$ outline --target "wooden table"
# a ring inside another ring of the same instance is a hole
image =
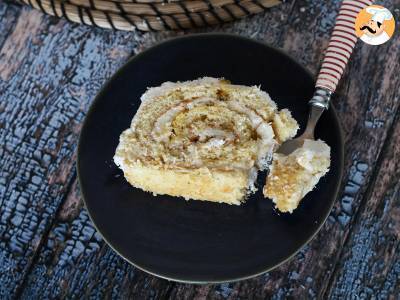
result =
[[[109,248],[94,228],[83,205],[77,181],[75,163],[78,137],[83,119],[92,100],[103,84],[129,57],[166,38],[184,34],[184,32],[156,33],[118,32],[74,24],[13,3],[0,2],[0,159],[0,299],[17,298],[35,299],[56,298],[132,298],[143,299],[152,298],[243,299],[292,297],[296,299],[313,298],[349,299],[360,298],[399,299],[400,295],[400,77],[400,24],[397,22],[397,36],[383,46],[375,47],[359,43],[333,102],[339,113],[346,138],[345,172],[340,195],[328,220],[318,235],[291,260],[273,271],[249,280],[233,283],[200,286],[170,282],[147,274],[131,266]],[[229,25],[201,30],[230,32],[254,38],[284,49],[311,71],[317,72],[340,1],[299,0],[287,2],[265,13]],[[400,21],[400,0],[379,2],[391,10]]]

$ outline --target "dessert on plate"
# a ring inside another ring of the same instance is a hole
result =
[[[203,200],[231,204],[241,204],[248,194],[256,191],[254,184],[259,170],[270,170],[262,193],[275,203],[277,209],[283,212],[292,212],[304,196],[315,187],[321,177],[327,173],[330,165],[330,147],[322,141],[306,140],[303,146],[287,156],[275,152],[281,143],[295,136],[299,128],[298,124],[287,109],[278,110],[276,103],[261,88],[230,84],[227,80],[205,77],[198,80],[174,83],[167,82],[158,87],[149,88],[141,97],[141,104],[129,127],[121,135],[113,160],[122,170],[127,181],[133,186],[152,193],[183,197],[187,199]]]
[[[272,101],[268,94],[258,88],[231,84],[225,80],[206,77],[197,80],[177,83],[167,82],[158,87],[149,88],[141,98],[141,105],[133,119],[130,127],[122,133],[114,158],[115,163],[122,169],[128,182],[138,188],[157,194],[166,194],[191,199],[238,204],[245,200],[246,196],[255,190],[254,184],[258,171],[266,169],[277,145],[294,136],[299,128],[297,122],[286,109],[278,110],[276,103]]]
[[[277,209],[282,212],[291,212],[298,207],[299,203],[304,196],[314,188],[321,178],[328,172],[330,164],[330,147],[324,142],[320,140],[305,140],[304,145],[287,156],[279,153],[274,153],[272,165],[263,191],[265,196],[271,199],[275,204]]]

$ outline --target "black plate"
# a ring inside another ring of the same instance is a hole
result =
[[[192,80],[202,76],[223,77],[235,84],[258,85],[270,94],[280,108],[288,107],[304,129],[308,109],[307,102],[313,94],[314,80],[306,70],[292,59],[280,51],[258,42],[246,38],[223,34],[204,34],[173,39],[158,45],[134,57],[107,83],[95,100],[87,116],[81,133],[78,154],[78,173],[85,204],[96,227],[111,247],[127,260],[139,268],[161,277],[183,282],[221,282],[248,278],[271,269],[291,257],[314,236],[328,215],[337,195],[343,167],[343,143],[339,124],[334,110],[330,109],[323,115],[316,132],[317,137],[326,141],[332,147],[332,162],[330,171],[320,182],[315,190],[308,194],[293,214],[278,214],[273,208],[271,201],[263,198],[261,191],[254,195],[242,206],[233,206],[197,201],[186,201],[181,198],[165,196],[155,196],[130,186],[112,161],[120,133],[127,128],[140,104],[140,97],[148,87],[157,86],[166,81],[177,81]]]

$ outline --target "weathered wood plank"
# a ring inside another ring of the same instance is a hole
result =
[[[366,45],[359,44],[333,103],[339,111],[346,137],[346,170],[341,197],[335,206],[328,221],[316,238],[293,259],[277,269],[254,279],[232,284],[196,287],[177,284],[171,292],[171,298],[186,298],[206,296],[213,299],[244,297],[251,295],[262,298],[267,297],[322,298],[330,280],[343,244],[353,227],[354,217],[357,213],[367,187],[371,182],[371,177],[373,173],[388,130],[392,126],[395,113],[399,108],[399,90],[400,82],[398,77],[400,40],[396,39],[384,46],[374,48]],[[285,30],[283,41],[278,44],[298,59],[315,73],[322,54],[321,50],[326,45],[329,29],[332,25],[334,7],[328,7],[327,2],[305,1],[296,1],[290,21],[290,27]],[[399,5],[399,1],[392,2],[386,1],[385,5],[390,8]],[[343,266],[338,267],[350,268],[344,272],[352,272],[352,266]],[[309,6],[314,3],[313,9]]]
[[[356,224],[343,250],[338,269],[333,277],[332,284],[326,295],[332,299],[355,298],[368,299],[372,298],[379,299],[386,299],[390,297],[394,299],[400,299],[400,177],[400,109],[397,114],[397,122],[390,139],[385,147],[384,159],[378,171],[377,170],[365,199],[365,204],[362,208]]]
[[[80,206],[80,199],[74,186],[51,228],[48,239],[40,239],[40,249],[30,246],[33,250],[21,254],[28,257],[28,266],[36,249],[39,254],[21,294],[25,297],[50,298],[67,296],[84,297],[106,297],[126,298],[130,297],[179,298],[246,298],[250,297],[257,298],[273,296],[277,298],[288,296],[303,298],[322,296],[326,289],[344,241],[353,227],[354,218],[376,165],[376,159],[379,155],[388,130],[393,123],[394,113],[398,108],[398,91],[399,79],[395,76],[398,69],[399,39],[381,47],[371,48],[367,46],[359,47],[335,99],[346,132],[347,148],[346,166],[348,171],[344,181],[344,191],[329,220],[319,235],[292,260],[274,271],[251,280],[231,284],[196,286],[170,283],[136,270],[114,254],[94,232],[86,213]],[[265,14],[218,28],[210,29],[237,33],[265,41],[285,49],[315,73],[318,68],[339,1],[325,2],[311,0],[289,2]],[[118,32],[123,54],[113,59],[111,54],[97,61],[105,70],[92,66],[89,73],[98,75],[101,81],[114,70],[113,61],[122,62],[127,56],[124,51],[135,48],[144,49],[155,42],[181,33],[148,34],[136,44],[136,36],[129,38]],[[100,30],[86,31],[97,48],[117,44],[115,35]],[[73,162],[73,152],[59,152],[48,163],[55,170],[60,170],[58,154],[65,161],[62,174],[70,175]],[[90,99],[86,90],[87,85],[83,85],[83,108],[79,109],[79,117],[68,116],[64,126],[68,132],[74,124],[76,132]],[[61,198],[44,197],[39,201],[30,196],[33,209],[39,210],[40,205],[53,207],[50,216],[54,216],[62,202]],[[67,36],[74,38],[81,29],[61,21],[58,32],[52,34],[52,38],[62,40]],[[20,268],[20,260],[13,258],[14,265],[9,264],[14,275],[26,267]],[[83,69],[75,59],[70,65],[82,73]],[[384,65],[382,69],[366,62],[377,60]],[[49,217],[39,214],[40,221],[49,224]],[[20,69],[27,68],[28,60],[20,63]],[[71,148],[77,140],[72,139],[66,142]],[[94,94],[101,84],[88,89]],[[59,89],[53,97],[57,98],[65,89]],[[52,51],[49,43],[36,48],[47,47],[47,51]],[[48,17],[44,17],[45,27],[58,26],[46,23]],[[61,194],[67,191],[60,186],[57,191]],[[11,288],[7,285],[7,292],[14,291],[16,284]],[[74,42],[82,46],[84,42],[79,40]],[[9,273],[0,278],[12,278]],[[375,86],[377,90],[371,90],[369,86]],[[385,3],[389,8],[394,3]],[[69,182],[69,177],[60,182]],[[71,31],[64,34],[64,28]],[[52,76],[60,76],[54,71]],[[41,236],[45,229],[36,235]],[[44,112],[51,115],[54,111]],[[52,98],[51,103],[58,102]],[[15,280],[23,279],[22,275]],[[70,133],[74,138],[76,133]],[[28,109],[27,114],[33,113]]]
[[[6,37],[9,35],[10,31],[12,31],[16,23],[19,13],[20,10],[15,6],[11,5],[0,5],[0,49],[1,49]],[[0,60],[2,60],[2,58],[0,55]]]
[[[94,234],[94,227],[88,220],[86,211],[81,208],[81,199],[76,197],[77,193],[74,187],[60,211],[47,239],[40,250],[38,257],[24,285],[24,289],[21,294],[23,298],[47,298],[62,297],[66,295],[77,298],[92,296],[104,298],[129,298],[133,297],[148,298],[163,298],[167,295],[174,284],[154,277],[137,270],[115,254]],[[279,40],[282,29],[273,25],[282,20],[283,12],[277,9],[270,14],[254,17],[259,19],[253,28],[250,24],[255,20],[246,20],[233,25],[238,29],[233,29],[229,26],[224,26],[224,30],[243,34],[247,32],[253,36],[262,31],[265,23],[270,24],[271,28],[268,34],[271,40]],[[153,34],[146,35],[145,43],[139,43],[140,49],[146,48],[154,42],[180,33],[168,33],[157,36]],[[284,8],[288,13],[291,9],[291,4],[285,4]]]
[[[136,269],[126,262],[105,244],[101,237],[96,231],[88,216],[87,211],[82,206],[81,196],[76,180],[72,188],[57,216],[57,223],[53,226],[36,262],[28,278],[22,295],[22,299],[50,299],[67,297],[79,299],[88,298],[99,299],[110,298],[114,299],[135,297],[139,299],[164,298],[171,284],[167,281],[156,278]]]
[[[39,12],[26,7],[9,9],[9,4],[0,3],[0,11],[11,11],[9,16],[1,20],[1,26],[9,26],[9,31],[0,51],[0,108],[0,138],[2,145],[0,149],[1,164],[0,189],[0,299],[11,298],[20,286],[24,277],[29,269],[35,254],[42,244],[43,235],[47,233],[75,175],[72,169],[74,164],[77,140],[82,120],[90,102],[103,84],[130,54],[135,48],[140,34],[106,31],[78,25],[44,15]],[[15,26],[6,20],[19,13]]]

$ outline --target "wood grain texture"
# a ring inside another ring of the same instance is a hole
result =
[[[20,9],[12,5],[1,5],[0,8],[0,49],[2,49],[2,46],[5,40],[9,35],[10,33],[14,28],[17,21],[17,19],[19,15]],[[2,60],[1,56],[0,55],[0,60]]]
[[[185,34],[181,32],[146,34],[113,32],[75,25],[42,15],[39,24],[30,29],[30,33],[15,32],[19,20],[0,23],[8,32],[0,45],[7,45],[8,38],[20,41],[22,50],[29,47],[21,59],[2,46],[0,53],[6,52],[11,61],[11,66],[0,73],[0,91],[2,99],[0,106],[0,136],[6,147],[0,150],[0,157],[4,157],[0,181],[0,237],[0,299],[18,295],[25,299],[40,298],[163,298],[180,299],[293,298],[334,298],[371,296],[398,297],[399,260],[398,253],[399,223],[395,214],[385,213],[385,207],[398,209],[399,188],[396,184],[400,176],[392,162],[399,155],[398,150],[389,151],[398,141],[399,121],[395,117],[399,110],[399,71],[400,39],[395,39],[383,46],[375,47],[359,44],[334,100],[343,124],[346,138],[346,169],[341,196],[324,227],[314,240],[300,251],[292,260],[273,271],[249,280],[233,283],[200,286],[172,283],[146,274],[131,266],[106,246],[90,221],[82,203],[75,176],[74,164],[76,141],[82,119],[91,100],[102,84],[128,56],[169,37]],[[316,74],[323,55],[340,1],[297,0],[289,1],[267,13],[206,31],[224,31],[248,36],[282,48]],[[35,24],[36,13],[28,9],[9,8],[7,4],[0,4],[0,11],[11,20],[21,14]],[[381,2],[389,8],[400,6],[400,0]],[[356,266],[364,260],[367,264],[363,267]],[[397,10],[396,20],[400,20]],[[384,176],[389,177],[379,183]]]
[[[167,280],[162,280],[136,269],[126,262],[104,243],[101,237],[96,231],[88,216],[87,211],[83,207],[77,181],[75,181],[69,194],[58,214],[56,220],[40,253],[25,284],[25,288],[22,293],[22,299],[40,299],[69,298],[84,299],[88,298],[99,299],[126,299],[134,297],[138,299],[163,298],[168,294],[170,284]]]
[[[382,157],[379,167],[376,171],[366,194],[364,204],[362,208],[362,213],[358,215],[356,223],[343,249],[341,258],[327,294],[331,299],[356,298],[367,299],[371,298],[380,299],[390,298],[395,299],[400,299],[400,173],[400,110],[398,110],[395,126],[391,129],[390,136],[386,142],[383,150]]]
[[[359,211],[360,203],[365,202],[364,195],[367,188],[373,182],[371,177],[376,167],[387,132],[393,125],[395,113],[399,108],[399,92],[397,88],[400,84],[397,71],[399,67],[399,38],[384,46],[372,48],[366,45],[359,44],[334,98],[334,102],[342,122],[346,138],[346,173],[344,178],[342,192],[327,222],[315,239],[289,262],[269,273],[251,280],[222,286],[205,286],[197,287],[177,284],[171,291],[172,298],[204,296],[217,299],[221,297],[221,292],[226,298],[246,297],[249,293],[259,298],[270,297],[323,298],[334,271],[340,261],[341,249],[353,227],[355,215],[364,215],[365,210]],[[332,27],[334,6],[329,7],[326,2],[296,1],[288,21],[290,27],[283,29],[282,40],[277,43],[315,73],[322,57],[322,49],[326,48],[330,28]],[[396,281],[392,281],[385,293],[393,297],[397,297],[391,290]],[[383,5],[393,9],[400,1],[392,2],[386,1]],[[301,9],[309,6],[314,3],[313,9]],[[354,266],[348,266],[351,273]],[[262,37],[264,41],[269,37]]]
[[[18,9],[19,17],[14,26],[10,26],[9,32],[0,51],[0,91],[1,97],[0,112],[0,139],[2,143],[0,154],[2,158],[0,184],[0,287],[0,299],[9,298],[18,291],[37,251],[41,247],[43,236],[47,233],[75,175],[72,169],[74,165],[77,140],[82,120],[90,102],[106,79],[125,61],[135,47],[137,41],[127,33],[96,30],[86,26],[73,25],[63,20],[51,18],[29,8]],[[15,9],[9,9],[7,4],[0,3],[1,11],[5,11],[4,19],[13,18],[16,14]]]

